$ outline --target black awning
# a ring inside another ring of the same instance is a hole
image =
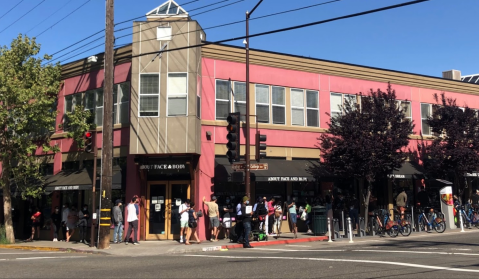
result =
[[[387,175],[389,178],[400,179],[407,179],[418,178],[416,179],[424,178],[424,175],[425,171],[423,167],[418,164],[414,162],[405,161],[399,169],[397,169],[393,170],[392,174]]]
[[[54,191],[73,190],[91,190],[93,183],[93,169],[84,169],[79,171],[62,171],[46,180],[45,183],[45,191],[48,192]],[[119,168],[113,167],[112,184],[112,189],[122,189],[123,174],[122,170]],[[96,185],[96,189],[100,189],[100,184],[101,178],[99,173],[97,173]]]
[[[251,179],[257,181],[284,182],[294,182],[313,181],[315,179],[310,170],[313,165],[313,160],[291,160],[291,161],[283,159],[262,159],[261,163],[268,163],[268,170],[251,170]],[[215,159],[215,182],[224,182],[231,181],[231,175],[235,172],[232,167],[227,158],[217,157]],[[243,162],[233,163],[236,164],[245,163]],[[250,163],[256,163],[254,160]]]

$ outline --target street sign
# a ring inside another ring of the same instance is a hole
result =
[[[268,170],[268,163],[251,163],[250,165],[250,169],[251,171],[260,170]],[[232,169],[236,171],[246,170],[245,169],[245,164],[232,164]]]

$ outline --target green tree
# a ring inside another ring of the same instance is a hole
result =
[[[11,243],[16,242],[13,230],[11,208],[12,204],[11,195],[11,187],[15,186],[21,192],[23,197],[29,196],[38,197],[43,191],[41,186],[42,177],[39,170],[40,163],[34,155],[38,147],[43,147],[43,152],[58,151],[58,147],[50,145],[50,136],[55,130],[55,126],[57,98],[61,83],[61,69],[59,64],[42,66],[42,64],[51,59],[51,56],[37,57],[41,47],[36,41],[25,36],[20,35],[10,43],[10,47],[4,46],[0,48],[0,159],[2,166],[0,185],[3,191],[4,215],[7,240]]]
[[[377,177],[384,176],[392,172],[394,168],[399,168],[406,158],[406,154],[404,150],[407,146],[414,126],[404,113],[402,106],[398,105],[395,92],[389,83],[386,92],[380,90],[374,91],[370,90],[369,95],[365,96],[361,93],[358,95],[360,102],[356,99],[348,100],[341,106],[342,114],[331,117],[328,130],[318,138],[321,155],[323,160],[322,164],[330,171],[340,177],[360,179],[365,179],[367,183],[363,196],[363,203],[365,210],[365,221],[367,226],[368,207],[373,183]]]

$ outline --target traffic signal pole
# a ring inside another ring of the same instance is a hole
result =
[[[264,0],[260,0],[250,12],[246,11],[246,72],[246,116],[245,120],[246,124],[245,143],[245,187],[246,196],[250,198],[250,137],[250,92],[249,69],[249,20],[251,15],[255,10],[262,2]]]
[[[96,214],[96,189],[97,167],[97,154],[98,150],[97,145],[97,134],[96,127],[95,129],[92,133],[93,141],[93,151],[94,155],[93,170],[92,192],[92,214]],[[93,217],[92,219],[91,230],[90,243],[90,247],[95,247],[95,228],[98,227],[93,225]],[[97,220],[98,220],[99,216],[96,216]]]

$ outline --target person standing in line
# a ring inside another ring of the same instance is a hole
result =
[[[60,229],[61,225],[61,222],[62,218],[58,206],[56,206],[54,212],[51,216],[53,233],[54,233],[53,241],[56,242],[58,241],[58,233]]]
[[[308,199],[306,199],[306,205],[304,211],[305,211],[307,215],[306,220],[307,229],[307,233],[312,233],[311,228],[310,230],[311,218],[310,213],[312,208],[308,201]]]
[[[210,241],[212,242],[217,241],[219,222],[219,215],[218,206],[216,202],[216,196],[212,196],[211,201],[206,203],[206,199],[207,198],[203,197],[203,203],[208,206],[208,215],[210,219],[211,234],[211,238]]]
[[[242,201],[240,200],[236,207],[236,218],[235,233],[237,236],[238,237],[237,242],[239,243],[243,243],[244,241],[244,237],[243,232],[244,232],[242,220],[242,213],[241,209],[242,205]]]
[[[134,239],[133,240],[133,244],[135,245],[139,245],[137,238],[138,223],[139,217],[138,219],[139,213],[139,207],[137,204],[138,200],[137,196],[134,196],[131,201],[127,207],[127,221],[129,225],[127,233],[125,237],[125,244],[128,245],[129,239],[133,230]]]
[[[401,216],[401,220],[404,219],[404,212],[406,207],[407,199],[407,195],[404,188],[403,188],[396,198],[396,202],[397,210],[400,212]]]
[[[179,209],[180,219],[180,243],[183,243],[184,241],[185,230],[188,231],[189,214],[188,213],[190,209],[190,202],[191,202],[188,198],[184,203],[180,205]]]
[[[266,230],[265,230],[268,234],[269,235],[273,235],[274,214],[275,211],[274,206],[275,202],[275,198],[273,197],[271,200],[266,203],[268,211],[267,221],[265,222]]]
[[[246,209],[249,204],[249,198],[246,196],[242,198],[243,203],[241,208],[243,219],[244,237],[244,241],[243,248],[254,248],[250,245],[249,240],[249,235],[251,231],[252,227],[251,224],[253,212],[252,208],[251,210],[252,211],[247,213]]]
[[[275,211],[274,212],[274,227],[273,231],[276,231],[277,237],[279,237],[281,233],[281,228],[283,211],[280,200],[279,199],[276,203],[276,204],[274,207]]]
[[[234,204],[232,204],[229,197],[227,197],[225,201],[226,204],[223,207],[223,209],[222,226],[224,228],[225,232],[225,239],[229,239],[230,230],[231,226],[231,216],[234,212]]]
[[[90,214],[88,210],[88,205],[84,204],[82,209],[78,213],[79,220],[78,225],[80,232],[80,243],[83,243],[88,244],[86,240],[87,228],[89,217],[90,219]]]
[[[291,204],[288,205],[289,216],[293,231],[295,240],[297,237],[297,210],[296,205],[294,199],[293,199],[291,203]]]
[[[75,207],[73,205],[70,210],[67,218],[66,229],[67,230],[66,235],[66,242],[69,242],[70,239],[73,235],[75,231],[77,222],[78,222],[78,214]]]
[[[115,206],[113,207],[113,211],[114,231],[114,237],[113,235],[114,244],[121,243],[123,239],[123,227],[124,229],[123,223],[123,219],[121,207],[122,203],[119,199],[115,201]]]
[[[187,234],[185,240],[185,245],[192,245],[189,241],[192,235],[194,236],[197,244],[201,243],[198,237],[197,232],[197,218],[196,213],[194,209],[195,203],[193,202],[189,202],[188,211],[188,228]]]
[[[66,241],[67,237],[66,238],[68,216],[69,214],[70,209],[69,208],[69,203],[64,203],[62,211],[62,234],[63,238],[62,241]]]
[[[31,229],[32,227],[31,237],[25,241],[33,241],[35,234],[35,230],[37,233],[37,239],[41,238],[40,237],[40,223],[41,213],[39,209],[37,208],[34,209],[33,214],[31,217],[31,225],[32,223]]]
[[[352,230],[356,230],[358,229],[359,219],[359,200],[355,198],[353,198],[350,200],[349,209],[349,215],[351,219],[352,229]]]

